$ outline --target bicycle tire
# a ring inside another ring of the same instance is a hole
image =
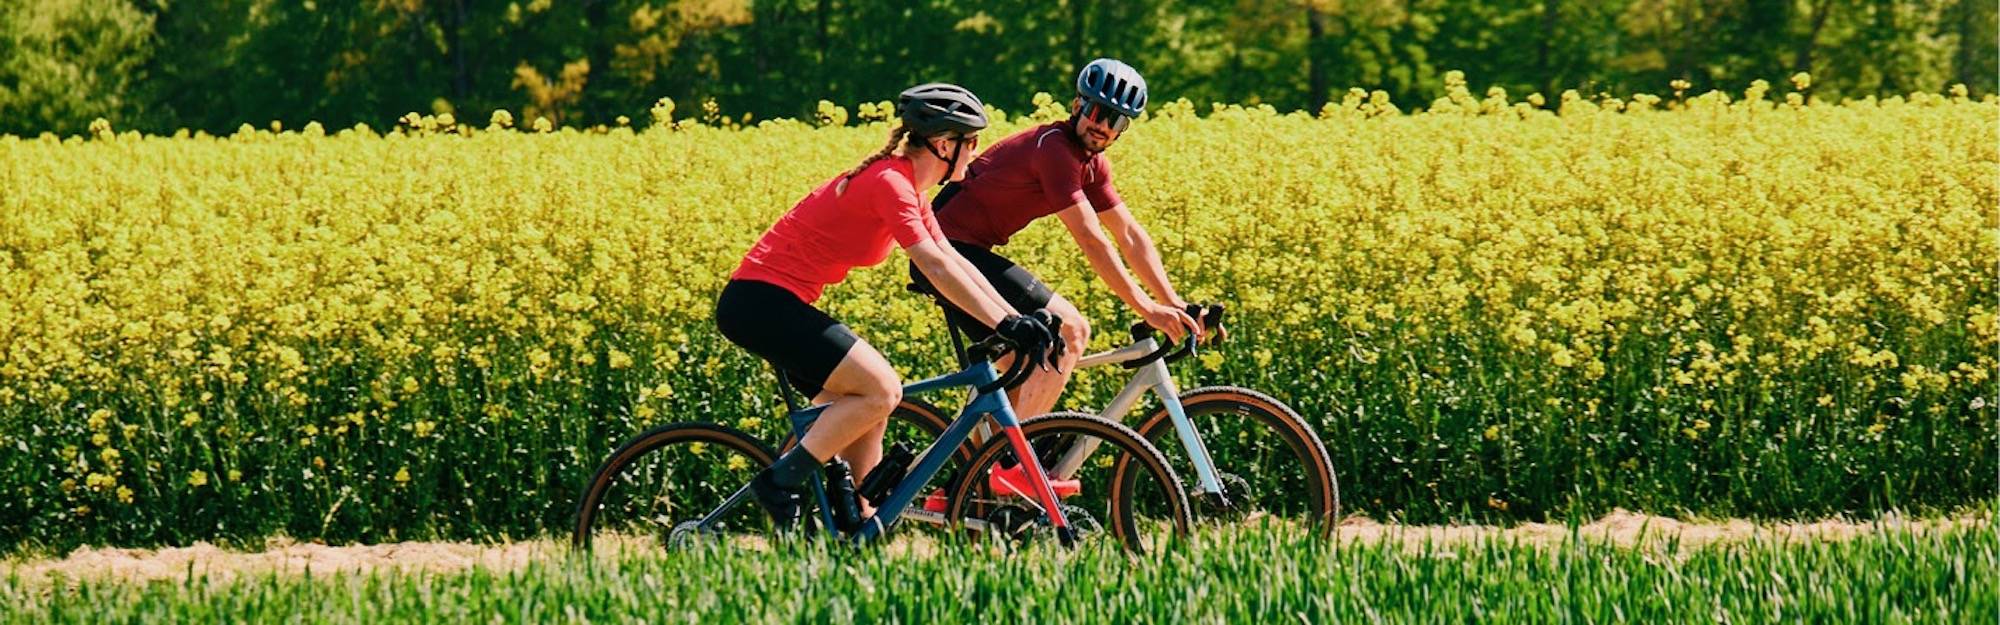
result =
[[[616,478],[628,468],[634,466],[641,459],[679,443],[700,443],[717,445],[745,456],[753,469],[760,471],[774,462],[777,453],[758,439],[732,427],[707,422],[677,422],[654,427],[632,438],[617,448],[593,476],[579,502],[572,538],[572,547],[581,550],[590,550],[595,525],[607,496],[618,482]]]
[[[1230,414],[1246,418],[1276,433],[1303,471],[1310,523],[1324,536],[1331,536],[1339,520],[1340,506],[1338,482],[1329,453],[1315,431],[1290,407],[1269,395],[1250,389],[1232,386],[1211,386],[1189,390],[1179,396],[1184,412],[1191,420],[1206,416]],[[1169,414],[1163,405],[1143,421],[1137,431],[1156,446],[1180,446]],[[1219,471],[1229,465],[1229,458],[1216,451],[1216,446],[1209,445]]]
[[[1172,525],[1172,537],[1185,537],[1191,532],[1193,521],[1189,504],[1178,477],[1164,456],[1152,445],[1128,427],[1098,416],[1072,412],[1057,412],[1031,418],[1020,423],[1023,435],[1032,447],[1038,439],[1061,441],[1064,435],[1090,436],[1117,450],[1109,468],[1112,476],[1106,498],[1112,533],[1130,551],[1142,553],[1148,550],[1136,510],[1140,497],[1164,499],[1147,503],[1159,507]],[[965,479],[956,485],[949,497],[947,518],[955,520],[986,517],[992,496],[986,490],[987,479]],[[1013,456],[1009,437],[996,436],[977,451],[968,465],[968,475],[984,475],[996,463]],[[1157,487],[1145,488],[1135,480],[1143,472]]]

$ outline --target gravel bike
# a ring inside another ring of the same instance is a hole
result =
[[[1078,369],[1116,365],[1132,372],[1129,380],[1097,417],[1110,422],[1123,422],[1149,391],[1159,400],[1135,430],[1162,451],[1176,467],[1192,466],[1192,481],[1185,484],[1199,521],[1230,522],[1282,520],[1315,528],[1322,535],[1331,535],[1340,515],[1338,483],[1329,453],[1312,427],[1291,408],[1268,394],[1237,386],[1207,386],[1181,392],[1168,366],[1198,352],[1192,332],[1178,345],[1161,340],[1150,326],[1140,321],[1131,325],[1129,345],[1080,358]],[[940,410],[919,398],[905,398],[891,416],[891,432],[914,438],[933,436],[948,425]],[[1094,442],[1050,441],[1056,445],[1042,451],[1041,462],[1056,480],[1063,480],[1090,465],[1098,448]],[[1223,305],[1190,305],[1187,312],[1220,338],[1226,337]],[[981,475],[979,468],[960,461],[948,472],[950,484],[965,481],[978,485],[982,480],[960,480],[961,475]],[[969,460],[972,449],[992,436],[983,429],[975,431],[957,457]],[[965,361],[962,333],[946,317],[955,352]],[[1058,412],[1048,415],[1069,418],[1092,416],[1076,412]],[[944,500],[934,500],[928,504],[933,511],[944,511]]]
[[[842,463],[829,463],[829,481],[811,480],[805,532],[863,544],[881,537],[911,513],[979,533],[1024,541],[1051,537],[1067,548],[1095,538],[1113,541],[1132,551],[1146,552],[1191,531],[1192,508],[1168,459],[1136,432],[1119,423],[1094,416],[1066,414],[1017,419],[1004,391],[1026,378],[1028,358],[1016,358],[1004,374],[993,365],[1011,346],[996,336],[967,348],[968,364],[961,371],[905,385],[905,398],[945,388],[972,387],[973,395],[955,419],[942,421],[921,456],[899,445],[857,486],[840,478]],[[673,548],[696,542],[756,543],[780,531],[749,495],[750,478],[776,460],[778,450],[735,428],[709,421],[685,421],[656,426],[620,445],[590,480],[578,507],[572,545],[583,550],[605,536],[657,542]],[[1109,447],[1091,466],[1079,468],[1059,485],[1049,482],[1032,449],[1052,448],[1058,442],[1082,441]],[[1012,475],[1016,478],[998,493],[978,480],[963,480],[928,500],[941,500],[941,511],[913,509],[909,506],[948,461],[957,457],[982,474]],[[793,441],[808,431],[827,405],[802,407],[786,392]],[[976,426],[1004,434],[973,444],[968,440]],[[855,512],[863,498],[877,507],[866,519]]]

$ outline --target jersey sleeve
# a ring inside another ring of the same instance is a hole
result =
[[[883,224],[901,247],[907,248],[921,242],[933,239],[938,228],[929,208],[924,205],[921,197],[907,178],[885,168],[869,177],[863,193],[855,199],[875,209]]]
[[[1083,192],[1095,212],[1104,212],[1117,206],[1123,201],[1112,184],[1112,173],[1110,162],[1101,153],[1092,158],[1092,173],[1086,177]]]
[[[1034,170],[1046,201],[1060,210],[1084,202],[1089,199],[1084,191],[1084,168],[1069,151],[1068,147],[1058,144],[1060,140],[1051,140],[1036,147],[1033,158]]]

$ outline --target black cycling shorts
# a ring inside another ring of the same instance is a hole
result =
[[[1018,312],[1025,314],[1047,307],[1055,295],[1053,291],[1027,270],[987,248],[967,243],[953,241],[952,246],[979,271],[1003,299]],[[983,340],[993,334],[993,329],[939,296],[934,298],[945,308],[947,318],[973,341]],[[926,276],[912,262],[910,269],[912,283],[919,291],[936,296],[937,292]]]
[[[860,338],[848,327],[779,286],[756,280],[730,280],[719,295],[715,313],[717,326],[725,338],[773,364],[784,373],[787,381],[810,399],[822,392],[825,383]]]

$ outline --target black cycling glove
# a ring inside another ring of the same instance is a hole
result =
[[[1067,350],[1066,342],[1062,337],[1061,332],[1062,318],[1044,308],[1032,312],[1029,316],[1042,323],[1051,338],[1046,360],[1052,370],[1061,359]]]
[[[1035,316],[1012,315],[1003,319],[995,328],[995,333],[1013,344],[1017,357],[1024,358],[1028,366],[1040,367],[1047,363],[1046,353],[1057,339],[1047,325]]]

